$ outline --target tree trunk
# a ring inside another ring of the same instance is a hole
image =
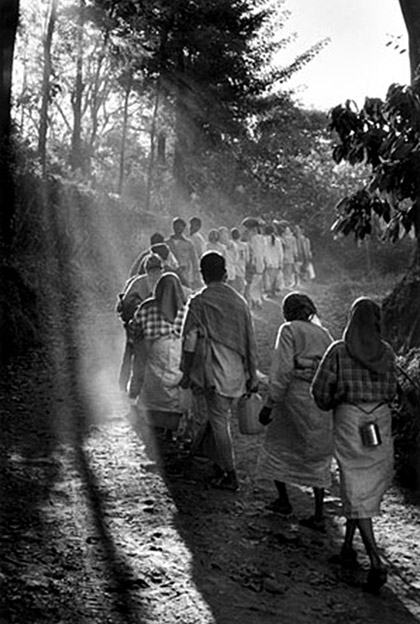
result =
[[[160,131],[157,138],[157,160],[158,164],[164,166],[166,163],[166,135],[164,131]]]
[[[38,154],[40,158],[42,171],[45,175],[46,161],[46,147],[48,124],[48,111],[50,91],[50,79],[52,70],[51,51],[53,35],[55,25],[57,5],[57,0],[51,0],[48,13],[45,34],[43,40],[44,60],[41,103],[39,135],[38,140]]]
[[[152,122],[150,136],[150,149],[148,167],[147,177],[146,198],[146,211],[149,211],[150,207],[151,194],[153,182],[153,177],[155,158],[156,129],[157,117],[159,108],[160,88],[160,82],[159,80],[156,89],[155,100],[152,118]]]
[[[9,256],[11,241],[11,227],[15,201],[12,171],[11,122],[11,98],[12,76],[13,57],[15,40],[18,23],[19,9],[19,4],[17,0],[3,0],[0,4],[0,126],[0,173],[1,195],[0,230],[0,256],[6,260]]]
[[[106,52],[109,35],[109,31],[106,30],[101,48],[98,57],[97,64],[91,98],[90,108],[91,116],[91,131],[89,141],[88,168],[90,177],[92,177],[92,159],[94,154],[99,124],[99,110],[105,99],[107,90],[104,85],[109,81],[109,75],[102,75],[103,66],[106,56]]]
[[[84,16],[85,0],[80,0],[79,9],[79,15],[77,37],[77,49],[76,72],[74,90],[72,94],[73,122],[73,128],[71,144],[70,165],[73,171],[82,167],[83,165],[81,130],[82,132],[82,111],[83,81],[83,42]]]
[[[409,53],[411,77],[411,82],[413,82],[415,78],[417,70],[420,64],[420,4],[418,0],[399,0],[402,13],[405,23],[408,35],[409,47]]]
[[[13,245],[13,228],[12,224],[16,209],[15,179],[13,174],[14,152],[11,137],[11,99],[13,56],[19,13],[19,0],[1,0],[0,5],[0,203],[0,337],[0,364],[5,364],[16,350],[17,345],[22,346],[28,337],[24,326],[19,325],[20,314],[25,303],[25,308],[30,310],[34,307],[32,298],[33,294],[25,285],[17,269],[12,263]]]
[[[189,115],[187,103],[189,96],[186,92],[185,60],[184,51],[180,50],[178,56],[176,73],[177,77],[175,103],[175,144],[174,149],[173,172],[179,195],[182,200],[189,199],[192,189],[188,181],[186,161],[191,152],[190,148],[192,128],[192,120]]]
[[[120,158],[119,171],[118,192],[121,196],[123,189],[124,185],[125,169],[125,164],[126,144],[128,124],[128,108],[132,85],[132,77],[131,73],[128,74],[124,98],[123,119],[122,136],[121,141]]]

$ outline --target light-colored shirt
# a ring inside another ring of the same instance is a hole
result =
[[[189,286],[193,287],[198,282],[200,282],[199,263],[194,245],[191,240],[183,236],[179,237],[172,236],[165,242],[173,253],[179,264],[179,269],[182,273],[183,277],[187,281]]]
[[[224,250],[224,255],[226,262],[226,266],[227,280],[232,282],[235,278],[236,272],[237,253],[237,249],[233,241],[226,245],[223,244]]]
[[[190,236],[190,238],[194,246],[198,258],[199,260],[204,253],[205,253],[206,249],[206,241],[202,234],[200,232],[196,232]]]
[[[265,241],[265,252],[264,250],[265,265],[267,269],[278,269],[282,268],[283,264],[283,246],[280,240],[276,236],[273,243],[272,235],[267,235],[264,237]]]
[[[249,261],[250,253],[248,243],[244,241],[238,240],[234,242],[237,250],[235,271],[237,276],[243,279],[245,279],[246,266]]]
[[[284,254],[284,263],[289,264],[294,264],[297,258],[297,245],[295,236],[292,234],[287,235],[283,234],[281,238],[282,239]]]
[[[225,257],[225,255],[226,249],[224,245],[219,242],[214,242],[208,241],[206,244],[206,251],[214,251],[219,253]]]
[[[251,235],[249,241],[250,254],[251,256],[250,260],[257,274],[262,274],[265,268],[264,263],[265,243],[263,235],[256,233]]]

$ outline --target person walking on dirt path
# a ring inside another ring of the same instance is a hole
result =
[[[290,226],[287,223],[282,229],[281,239],[283,246],[283,270],[285,287],[288,288],[294,287],[295,283],[295,267],[297,256],[297,248],[296,239],[291,230]]]
[[[224,247],[224,251],[223,255],[225,259],[226,263],[227,283],[234,288],[234,284],[236,273],[237,251],[236,246],[231,238],[229,229],[224,226],[218,227],[219,235],[219,241]]]
[[[166,271],[176,271],[178,267],[178,262],[166,244],[165,244],[163,235],[157,232],[150,237],[150,247],[139,254],[131,266],[129,273],[129,278],[146,273],[145,266],[145,261],[148,255],[154,253],[160,256],[163,262]]]
[[[305,230],[303,226],[300,226],[301,231],[303,238],[303,255],[302,278],[305,280],[314,280],[316,276],[313,264],[313,258],[310,238],[305,234]]]
[[[243,297],[245,295],[246,281],[246,267],[249,260],[250,253],[248,243],[242,240],[239,228],[232,228],[231,232],[231,236],[233,243],[236,247],[235,279],[233,286]]]
[[[184,316],[186,299],[181,283],[177,275],[173,273],[164,273],[156,284],[153,297],[146,299],[138,308],[131,323],[136,336],[135,341],[143,344],[145,363],[144,379],[137,403],[138,408],[148,426],[158,431],[167,430],[176,431],[181,417],[188,407],[187,392],[179,386],[182,375],[179,366],[181,355],[181,330]]]
[[[216,252],[208,252],[202,256],[200,265],[202,275],[206,287],[189,299],[183,332],[183,355],[181,367],[183,372],[182,387],[191,387],[193,391],[204,397],[208,421],[204,429],[202,438],[199,442],[207,455],[213,460],[215,473],[210,485],[220,489],[236,491],[239,487],[235,466],[235,460],[230,427],[231,410],[234,400],[257,388],[256,365],[256,344],[250,311],[244,299],[232,288],[226,284],[226,263],[224,257]]]
[[[365,588],[376,593],[387,580],[387,572],[380,555],[375,539],[372,518],[380,514],[380,504],[386,489],[391,482],[393,471],[393,445],[391,431],[391,413],[389,405],[397,391],[397,380],[395,355],[392,349],[381,337],[380,325],[381,319],[380,307],[369,298],[361,297],[356,300],[351,307],[349,320],[341,340],[333,343],[326,353],[313,380],[312,393],[317,404],[323,410],[334,410],[334,453],[339,467],[341,496],[344,514],[347,520],[345,538],[338,560],[343,566],[351,567],[357,565],[356,552],[353,548],[353,538],[358,527],[370,561],[370,567]]]
[[[270,371],[268,396],[259,417],[261,423],[268,426],[259,461],[259,472],[263,478],[273,479],[279,496],[267,506],[268,510],[285,515],[292,514],[292,506],[289,500],[286,484],[292,483],[313,488],[315,503],[314,515],[300,521],[303,526],[325,532],[325,522],[323,510],[324,491],[331,483],[330,465],[332,458],[332,415],[324,413],[318,408],[309,392],[311,382],[321,359],[333,339],[326,329],[321,326],[314,303],[307,295],[296,292],[287,295],[282,302],[285,321],[279,328]]]
[[[178,274],[183,284],[192,289],[199,288],[202,284],[200,277],[198,258],[194,245],[191,240],[187,238],[184,234],[186,223],[181,217],[175,217],[172,223],[173,233],[167,240],[166,243],[177,260],[179,265]]]
[[[198,217],[195,216],[190,219],[189,224],[189,232],[190,238],[194,246],[197,256],[198,260],[200,260],[201,256],[205,253],[206,249],[206,241],[200,230],[202,226],[202,220]]]
[[[248,271],[249,286],[248,291],[249,303],[252,308],[261,308],[263,303],[262,297],[263,293],[263,277],[265,266],[265,244],[264,237],[261,233],[261,227],[256,219],[254,224],[251,220],[247,228],[247,241],[249,246],[250,254]]]
[[[224,245],[220,241],[220,237],[218,229],[213,228],[209,231],[208,236],[208,240],[206,243],[206,252],[213,251],[219,253],[223,256],[225,255],[225,249]]]
[[[295,287],[300,287],[303,276],[303,269],[305,264],[306,240],[301,228],[298,224],[294,228],[294,234],[296,242],[296,253],[294,270],[295,280]]]
[[[123,292],[119,296],[119,301],[117,306],[117,310],[124,325],[126,336],[126,342],[119,375],[119,383],[120,389],[124,392],[128,391],[130,398],[136,398],[139,393],[141,388],[142,364],[142,354],[137,352],[136,347],[129,324],[138,306],[145,300],[152,295],[155,286],[162,274],[163,268],[161,258],[155,254],[149,254],[145,259],[145,266],[146,274],[133,277],[126,284]]]
[[[264,255],[265,260],[264,283],[264,290],[266,294],[273,297],[280,292],[282,286],[283,280],[279,278],[283,270],[283,246],[280,240],[275,234],[274,228],[271,224],[267,224],[264,229],[265,252]]]

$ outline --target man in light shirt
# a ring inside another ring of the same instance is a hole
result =
[[[183,234],[186,227],[186,223],[181,217],[177,217],[172,221],[173,234],[165,241],[170,250],[174,255],[179,265],[178,271],[177,271],[183,285],[193,289],[200,287],[201,283],[199,270],[198,257],[193,242]]]
[[[198,261],[206,250],[207,243],[204,237],[201,232],[202,223],[199,217],[193,216],[189,221],[189,235],[192,242],[194,246],[198,259]]]

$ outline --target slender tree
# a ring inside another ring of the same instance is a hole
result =
[[[128,125],[129,121],[129,105],[130,95],[132,91],[132,87],[133,79],[131,70],[129,69],[126,75],[124,94],[123,117],[121,140],[119,167],[118,192],[121,195],[123,191],[124,183],[126,149]]]
[[[38,145],[38,152],[40,159],[43,173],[45,173],[46,161],[46,150],[48,123],[48,113],[50,97],[50,81],[52,70],[52,66],[51,51],[57,11],[57,0],[50,0],[48,11],[46,18],[46,24],[43,39],[44,62],[43,71],[42,89],[41,94],[41,104],[39,130]]]
[[[76,73],[73,92],[71,98],[73,113],[73,126],[71,142],[70,164],[73,170],[81,168],[83,164],[82,145],[82,102],[84,86],[83,79],[84,34],[85,12],[85,0],[79,0],[77,32],[76,48],[77,52],[76,63]]]
[[[19,12],[19,2],[15,0],[4,0],[0,5],[0,139],[0,180],[1,188],[0,239],[2,258],[8,258],[11,241],[11,227],[14,208],[14,189],[11,162],[13,156],[11,142],[11,97],[13,57]]]

